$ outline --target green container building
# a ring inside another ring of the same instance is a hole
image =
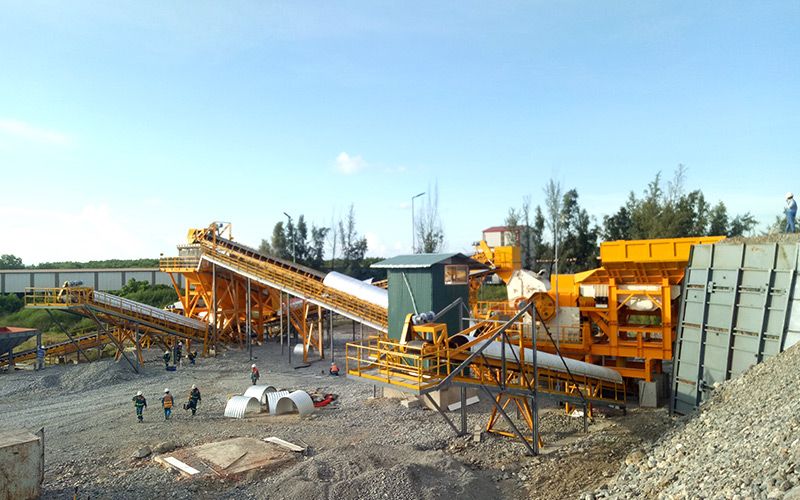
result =
[[[388,282],[388,336],[399,341],[407,314],[414,314],[432,311],[437,313],[460,297],[466,306],[469,302],[469,269],[482,268],[486,266],[460,253],[444,253],[442,254],[419,254],[398,256],[373,264],[371,268],[386,269]],[[437,321],[447,324],[448,334],[451,335],[462,330],[458,319],[464,315],[460,308],[454,308]]]

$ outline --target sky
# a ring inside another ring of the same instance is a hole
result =
[[[110,1],[0,0],[0,252],[18,255],[25,263],[175,255],[189,228],[204,227],[213,221],[231,222],[235,239],[256,246],[287,213],[318,226],[331,226],[353,206],[357,232],[367,237],[370,257],[410,253],[412,233],[411,197],[436,190],[447,251],[469,252],[484,228],[502,224],[509,210],[529,195],[534,206],[544,204],[544,185],[551,179],[579,193],[579,204],[600,222],[623,205],[631,190],[639,196],[659,171],[668,180],[680,163],[686,166],[686,189],[701,189],[710,202],[724,201],[730,215],[750,212],[765,226],[783,212],[785,192],[800,189],[800,2],[588,1],[284,1]]]

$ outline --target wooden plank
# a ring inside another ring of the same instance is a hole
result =
[[[247,454],[247,450],[238,454],[234,457],[231,457],[234,459],[219,464],[222,469],[226,469],[238,461]]]
[[[174,457],[170,456],[163,459],[163,460],[172,466],[178,469],[182,472],[192,475],[198,474],[200,471],[177,459]]]
[[[271,436],[273,437],[264,438],[264,441],[273,443],[284,447],[292,451],[297,452],[303,452],[307,449],[305,448],[281,439],[277,437]]]

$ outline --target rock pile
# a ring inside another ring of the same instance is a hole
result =
[[[607,487],[584,497],[591,498],[652,498],[667,499],[690,498],[800,498],[800,368],[800,346],[796,346],[776,357],[753,367],[742,375],[717,386],[713,395],[696,414],[683,418],[676,426],[650,447],[634,451],[628,455],[620,471]]]

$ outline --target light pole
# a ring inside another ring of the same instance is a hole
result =
[[[425,192],[421,192],[411,198],[412,218],[412,253],[416,253],[415,242],[415,230],[416,232],[415,223],[414,200],[419,197],[425,194]]]
[[[292,245],[292,262],[294,263],[296,262],[295,249],[295,230],[293,226],[292,225],[292,218],[288,213],[284,212],[283,211],[284,215],[288,218],[289,224],[290,229],[291,227]]]

